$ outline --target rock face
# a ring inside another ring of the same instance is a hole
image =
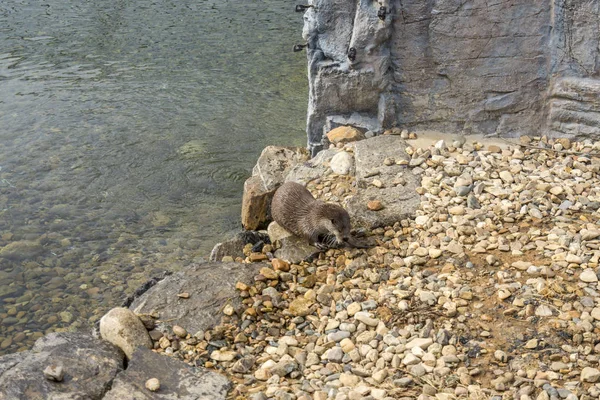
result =
[[[554,136],[592,137],[600,137],[600,80],[594,79],[563,78],[555,80],[549,99],[549,109],[548,122],[549,128]]]
[[[207,371],[192,367],[182,362],[166,356],[158,354],[143,348],[138,348],[133,355],[126,370],[119,374],[112,384],[111,390],[107,392],[104,398],[106,400],[138,399],[138,400],[153,399],[207,400],[214,400],[225,399],[231,384],[225,377],[217,373]],[[146,382],[152,378],[159,378],[160,388],[154,393],[144,389]]]
[[[130,358],[137,347],[141,347],[152,348],[152,342],[142,321],[130,310],[126,308],[119,307],[112,309],[100,319],[100,333],[103,339],[117,346],[126,354],[127,358]]]
[[[553,0],[490,2],[479,0],[458,2],[442,0],[364,1],[312,0],[313,7],[305,11],[303,35],[308,43],[309,100],[307,134],[312,152],[321,149],[323,133],[347,123],[376,131],[396,125],[420,129],[436,129],[448,132],[509,135],[540,134],[540,127],[549,134],[582,137],[598,134],[598,110],[600,63],[600,34],[597,22],[600,15],[600,0],[577,0],[561,2]]]
[[[239,281],[249,283],[264,264],[259,263],[249,264],[211,262],[192,265],[184,270],[170,276],[161,281],[133,302],[130,308],[137,314],[158,313],[160,320],[169,321],[169,324],[182,326],[193,334],[199,330],[204,330],[219,323],[222,315],[221,309],[229,300],[234,309],[240,306],[240,300],[234,285]],[[186,299],[177,296],[186,291],[190,296]]]
[[[248,230],[255,230],[263,226],[268,219],[269,208],[272,197],[274,193],[291,167],[297,164],[308,160],[308,154],[306,150],[302,148],[293,148],[272,146],[268,146],[262,152],[253,170],[252,176],[245,181],[241,216],[243,227]]]
[[[115,346],[109,343],[81,333],[52,333],[37,340],[32,350],[0,357],[0,399],[21,399],[25,400],[34,399],[101,399],[108,389],[113,379],[123,368],[124,357],[122,352]],[[43,371],[48,367],[54,365],[63,369],[63,382],[53,382],[45,377]]]

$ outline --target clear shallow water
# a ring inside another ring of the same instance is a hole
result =
[[[307,90],[304,55],[291,52],[293,44],[301,42],[302,16],[293,12],[294,2],[273,0],[254,2],[240,0],[106,1],[84,0],[75,2],[65,1],[3,0],[0,4],[0,353],[23,349],[44,332],[79,328],[95,321],[111,306],[117,305],[141,283],[163,269],[175,270],[207,255],[214,244],[239,226],[242,186],[261,150],[269,144],[303,145]]]

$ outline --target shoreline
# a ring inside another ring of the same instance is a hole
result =
[[[566,139],[530,138],[485,141],[479,138],[417,134],[415,141],[399,131],[344,144],[345,139],[309,162],[301,161],[272,172],[281,179],[307,179],[309,190],[318,198],[342,203],[351,210],[355,227],[377,244],[369,249],[331,249],[310,262],[302,261],[308,248],[270,225],[268,244],[265,236],[239,237],[222,248],[224,263],[197,264],[164,279],[134,300],[131,306],[152,344],[141,345],[207,370],[189,373],[212,389],[214,398],[289,399],[335,399],[448,398],[486,399],[515,392],[533,399],[549,399],[560,390],[569,399],[588,400],[600,392],[594,383],[600,379],[591,332],[596,329],[598,272],[600,230],[594,228],[600,206],[600,194],[593,183],[598,179],[600,142],[573,143]],[[120,390],[155,378],[182,393],[181,383],[142,368],[152,351],[128,352],[132,362],[126,370],[115,374]],[[412,195],[419,199],[413,212],[393,208],[400,198],[412,205]],[[332,173],[341,158],[351,162],[347,175]],[[386,190],[405,191],[404,197],[391,198]],[[383,205],[379,210],[370,209],[367,203],[377,200]],[[178,361],[170,367],[187,370],[184,362]],[[364,160],[362,149],[377,150]],[[216,373],[225,373],[230,383],[220,380]],[[214,275],[214,285],[209,282],[205,270]],[[231,268],[219,275],[219,265]],[[389,218],[399,218],[391,225],[384,222]],[[546,224],[550,215],[557,227]],[[334,156],[347,152],[352,158]],[[457,378],[452,382],[442,379],[448,376]],[[126,333],[132,324],[123,324]],[[571,286],[582,292],[569,292]],[[206,383],[214,378],[219,384]]]

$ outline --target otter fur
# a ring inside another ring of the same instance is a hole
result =
[[[301,184],[294,182],[287,182],[278,188],[274,195],[271,205],[271,215],[278,224],[293,234],[306,239],[310,244],[321,250],[342,245],[349,244],[351,227],[350,217],[346,210],[340,206],[315,199],[309,191]]]

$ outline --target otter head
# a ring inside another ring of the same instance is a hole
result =
[[[329,203],[322,204],[320,211],[319,216],[324,226],[330,234],[334,235],[338,244],[341,244],[347,242],[350,236],[351,226],[350,218],[348,212],[340,206]]]

